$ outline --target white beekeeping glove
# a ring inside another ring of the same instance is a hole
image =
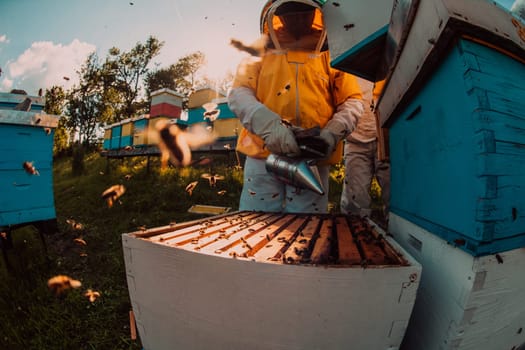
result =
[[[261,107],[256,110],[251,119],[250,127],[252,132],[263,139],[265,143],[265,147],[272,153],[281,155],[296,156],[300,154],[300,150],[295,138],[295,137],[292,127],[282,120],[280,116],[261,104]]]

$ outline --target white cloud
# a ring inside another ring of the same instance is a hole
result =
[[[6,35],[4,34],[5,35],[0,35],[0,43],[8,43],[10,42]]]
[[[11,87],[25,90],[29,94],[36,94],[40,88],[45,89],[49,88],[55,85],[61,85],[69,89],[77,80],[77,72],[89,54],[97,49],[95,46],[75,39],[69,45],[56,44],[49,41],[34,42],[30,47],[13,62],[8,63],[6,73],[13,82]],[[5,77],[2,86],[6,85],[5,81],[9,78]],[[71,78],[68,81],[63,78],[65,77]]]
[[[1,81],[0,86],[0,91],[9,91],[11,90],[13,85],[13,81],[9,79],[5,78]]]

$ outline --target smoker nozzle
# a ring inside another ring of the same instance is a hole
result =
[[[300,188],[310,190],[320,195],[324,195],[325,191],[321,183],[321,181],[317,166],[308,164],[308,162],[304,159],[297,159],[270,154],[267,159],[265,165],[267,171],[275,176],[276,178],[285,183]]]

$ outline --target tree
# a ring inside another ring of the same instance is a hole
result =
[[[54,86],[49,89],[46,89],[45,96],[45,102],[44,111],[49,114],[61,116],[54,134],[53,153],[55,156],[63,153],[68,149],[68,135],[66,127],[66,117],[62,116],[66,103],[66,93],[61,86]]]
[[[214,87],[218,90],[222,91],[226,93],[230,89],[234,79],[234,75],[231,71],[227,71],[223,77],[222,78],[214,79],[209,79],[211,78],[205,76],[202,81],[208,86]]]
[[[198,71],[206,62],[205,56],[202,52],[198,51],[181,58],[175,63],[166,68],[161,68],[146,75],[145,81],[146,93],[149,101],[152,92],[163,88],[167,88],[175,91],[183,95],[189,95],[195,88],[198,83],[196,76]]]
[[[69,91],[67,107],[69,116],[66,125],[71,132],[75,134],[79,143],[88,147],[96,144],[96,133],[100,125],[100,117],[105,108],[103,98],[103,91],[100,84],[101,78],[101,72],[96,53],[91,53],[79,72],[79,86],[75,86]]]
[[[205,56],[202,52],[198,51],[197,52],[190,54],[179,59],[175,65],[175,69],[178,74],[178,78],[175,82],[177,86],[181,89],[185,95],[189,95],[195,88],[197,84],[196,75],[197,71],[204,65],[206,64],[206,60]]]
[[[139,42],[128,52],[121,52],[118,48],[114,47],[109,50],[109,56],[104,66],[105,75],[107,73],[116,90],[121,95],[122,103],[118,112],[120,113],[119,119],[123,119],[131,117],[143,108],[145,103],[139,100],[141,85],[148,71],[148,66],[153,57],[158,55],[164,43],[152,36],[147,39],[145,45]]]
[[[178,77],[177,75],[176,66],[173,64],[166,68],[161,68],[155,71],[147,73],[147,74],[144,80],[147,99],[150,100],[152,92],[163,88],[167,88],[177,92],[182,93],[177,87],[175,82]]]

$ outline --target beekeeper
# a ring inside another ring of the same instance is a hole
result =
[[[228,96],[230,109],[237,115],[243,126],[238,139],[237,150],[247,155],[244,170],[244,181],[238,210],[252,210],[269,212],[326,213],[328,209],[328,190],[323,195],[307,190],[299,190],[280,181],[267,172],[264,161],[270,153],[295,157],[301,155],[293,129],[321,127],[320,138],[326,145],[324,160],[317,165],[323,187],[328,189],[329,165],[340,161],[342,154],[342,140],[355,129],[357,122],[364,110],[360,88],[354,76],[331,68],[329,55],[326,45],[326,33],[320,7],[314,0],[277,0],[267,2],[263,8],[260,19],[260,32],[269,37],[261,56],[248,58],[239,64],[232,88]]]

